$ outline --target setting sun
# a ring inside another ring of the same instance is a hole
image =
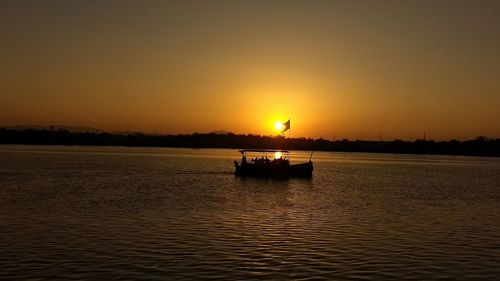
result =
[[[282,153],[279,151],[278,151],[274,153],[274,159],[278,159],[282,157]]]
[[[283,126],[284,126],[282,122],[281,121],[277,121],[275,124],[275,129],[279,131],[282,131],[283,130]]]

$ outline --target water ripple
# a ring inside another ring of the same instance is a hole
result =
[[[236,178],[227,171],[232,162],[218,153],[213,157],[205,150],[190,151],[188,159],[183,156],[156,157],[150,150],[148,154],[128,153],[125,147],[121,153],[90,153],[76,149],[73,153],[39,153],[0,150],[0,279],[79,279],[260,280],[348,280],[401,280],[496,280],[500,273],[500,165],[460,159],[462,164],[454,165],[451,159],[413,163],[398,156],[384,156],[384,161],[366,160],[363,155],[337,158],[335,154],[321,154],[322,161],[317,162],[313,179],[280,181]]]

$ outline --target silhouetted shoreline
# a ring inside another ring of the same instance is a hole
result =
[[[146,147],[206,148],[232,148],[236,149],[247,148],[258,148],[319,151],[357,152],[383,153],[412,154],[451,155],[500,157],[500,139],[492,139],[480,136],[472,140],[461,141],[457,140],[442,141],[424,140],[420,139],[413,141],[394,140],[390,141],[342,140],[331,141],[323,139],[277,137],[254,135],[241,135],[230,133],[225,134],[207,133],[196,133],[189,135],[148,135],[139,133],[123,134],[117,134],[101,132],[73,132],[63,129],[56,130],[36,129],[15,130],[2,128],[0,132],[0,144],[62,145],[117,146]]]

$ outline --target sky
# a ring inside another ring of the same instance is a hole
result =
[[[426,136],[433,139],[469,139],[477,136],[500,137],[500,1],[208,1],[28,1],[0,0],[0,126],[25,125],[59,125],[93,127],[105,131],[132,131],[172,134],[224,130],[236,133],[274,135],[274,122],[291,119],[291,136],[333,139],[403,139],[412,140]]]

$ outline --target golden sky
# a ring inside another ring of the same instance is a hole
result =
[[[385,139],[415,139],[426,135],[432,139],[472,138],[478,135],[500,138],[500,1],[229,1],[1,1],[0,7],[0,126],[40,124],[82,126],[111,131],[135,131],[165,133],[186,133],[224,130],[238,133],[273,134],[274,121],[291,119],[292,136],[361,139],[378,139],[381,133]]]

